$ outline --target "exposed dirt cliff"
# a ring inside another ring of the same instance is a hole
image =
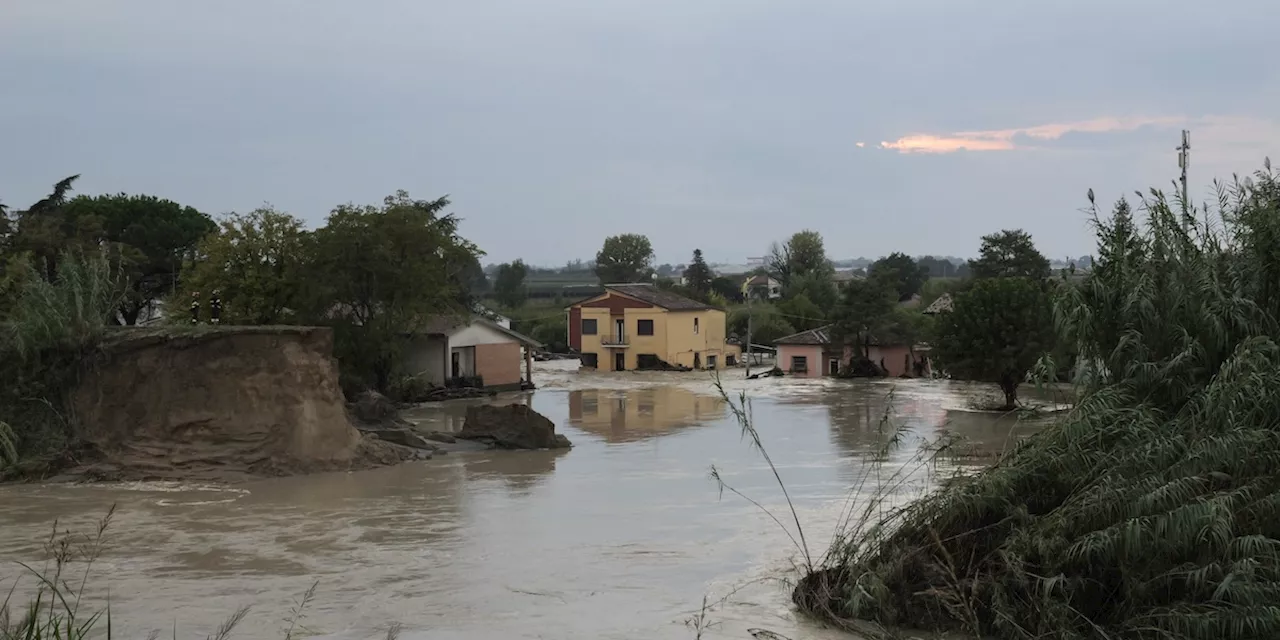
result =
[[[229,478],[244,474],[275,475],[364,467],[396,462],[415,455],[409,450],[365,438],[348,422],[332,349],[332,332],[324,328],[296,327],[200,327],[194,328],[122,329],[109,338],[94,361],[85,363],[83,379],[70,397],[81,438],[101,459],[90,472],[110,477],[192,478]]]

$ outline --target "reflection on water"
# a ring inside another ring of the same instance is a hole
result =
[[[528,402],[575,442],[572,450],[466,452],[379,470],[269,479],[228,487],[175,484],[0,486],[0,562],[0,588],[20,575],[15,561],[38,562],[53,519],[63,528],[85,531],[114,502],[120,504],[91,593],[100,604],[110,592],[114,632],[127,638],[178,625],[180,635],[207,634],[237,607],[254,605],[235,637],[277,637],[294,599],[320,580],[305,626],[322,638],[377,638],[390,620],[404,623],[406,640],[542,638],[691,638],[683,623],[709,593],[713,600],[733,592],[733,598],[713,611],[710,637],[745,638],[749,628],[764,627],[792,638],[847,638],[795,617],[785,590],[761,579],[787,575],[797,552],[785,534],[753,505],[719,492],[707,471],[714,464],[728,483],[777,513],[787,508],[768,467],[742,438],[738,426],[704,374],[582,375],[552,370],[552,383],[531,394],[508,394],[478,402]],[[846,508],[871,453],[880,446],[883,418],[925,440],[950,431],[994,449],[1036,426],[967,408],[983,387],[936,381],[724,380],[731,391],[750,395],[755,424],[813,540],[825,541]],[[418,407],[407,416],[425,428],[456,431],[470,401]]]
[[[660,386],[647,388],[603,390],[599,389],[573,390],[568,393],[569,423],[578,428],[602,436],[610,443],[622,443],[667,434],[676,430],[700,425],[725,417],[727,406],[722,397],[698,394],[680,387]]]

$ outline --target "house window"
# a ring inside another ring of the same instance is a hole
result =
[[[807,372],[807,356],[792,356],[791,361],[791,372],[802,373]]]
[[[734,355],[726,355],[726,365],[731,367],[736,365],[736,359]]]
[[[637,335],[642,336],[650,336],[654,335],[654,321],[651,319],[641,319],[637,321]]]
[[[699,331],[699,319],[695,317],[693,321],[693,333],[698,335]]]
[[[582,319],[582,335],[597,335],[597,319]]]
[[[598,368],[598,354],[594,353],[582,353],[580,357],[582,367],[591,368]]]
[[[656,369],[660,367],[660,362],[658,356],[655,354],[637,354],[637,369]]]
[[[714,355],[707,355],[707,368],[715,371],[716,367],[717,357]]]

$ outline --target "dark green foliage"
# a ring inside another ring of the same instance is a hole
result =
[[[313,232],[307,279],[313,286],[309,316],[316,322],[329,324],[335,327],[335,350],[343,368],[368,380],[378,391],[387,391],[410,335],[438,316],[464,316],[471,307],[466,267],[479,253],[474,245],[457,235],[458,217],[442,213],[449,203],[448,199],[414,200],[403,190],[385,199],[382,207],[341,205],[330,214],[324,227]]]
[[[33,261],[24,264],[27,274],[22,279],[6,318],[0,324],[0,381],[0,426],[0,454],[0,473],[8,462],[38,457],[56,458],[75,444],[75,432],[66,403],[66,395],[74,384],[81,367],[90,364],[90,356],[100,341],[121,301],[124,277],[102,253],[67,252],[55,260],[56,268],[52,282],[40,270],[46,263]],[[61,461],[49,460],[50,467],[56,467]]]
[[[217,232],[207,235],[196,247],[193,258],[187,265],[182,286],[170,302],[175,310],[169,320],[182,323],[187,322],[186,309],[194,294],[198,293],[201,304],[207,304],[212,291],[218,290],[223,307],[222,324],[247,325],[284,324],[298,322],[297,311],[306,305],[307,283],[317,287],[321,282],[313,278],[309,270],[311,243],[302,221],[289,214],[264,207],[245,214],[229,214],[219,221]]]
[[[1005,230],[998,233],[983,236],[979,259],[968,261],[969,275],[974,278],[1021,277],[1043,280],[1050,276],[1050,265],[1048,259],[1037,250],[1030,235],[1022,230]]]
[[[527,267],[522,260],[518,259],[511,263],[505,263],[499,266],[494,284],[494,296],[500,304],[509,309],[518,309],[524,304],[528,296],[525,280],[527,273]]]
[[[712,293],[721,297],[730,302],[740,302],[743,298],[741,286],[743,282],[731,278],[720,276],[716,276],[711,283],[711,289]]]
[[[713,273],[705,261],[700,249],[694,249],[693,257],[689,265],[683,272],[685,286],[704,297],[709,295],[712,290]]]
[[[815,271],[791,277],[791,286],[784,289],[783,294],[784,298],[803,296],[807,298],[820,309],[825,310],[834,309],[837,304],[839,297],[831,272],[827,271]]]
[[[648,281],[653,273],[652,265],[653,255],[652,245],[647,237],[639,234],[623,234],[606,238],[601,250],[596,255],[595,273],[602,284],[632,283]]]
[[[822,236],[817,231],[805,230],[794,234],[783,244],[774,243],[770,251],[768,273],[778,280],[785,289],[791,286],[795,278],[815,274],[830,276],[834,269],[827,257]]]
[[[798,332],[795,327],[774,305],[754,303],[750,309],[744,306],[734,309],[727,317],[727,335],[735,335],[745,342],[747,336],[748,322],[748,315],[752,319],[751,326],[751,342],[758,344],[772,344],[774,340]]]
[[[1053,348],[1055,338],[1050,293],[1046,283],[1019,277],[980,279],[968,290],[955,296],[953,312],[941,314],[937,322],[937,338],[933,355],[938,367],[957,377],[974,380],[998,383],[1005,395],[1005,409],[1016,407],[1017,388],[1037,361]]]
[[[929,277],[929,267],[918,263],[908,255],[899,252],[895,252],[874,262],[871,266],[869,272],[869,277],[883,279],[889,282],[896,291],[899,300],[907,300],[919,292],[924,283]]]
[[[797,331],[805,331],[822,326],[827,323],[824,312],[808,298],[806,294],[802,293],[781,302],[776,306],[778,310]]]
[[[128,280],[128,287],[120,313],[125,324],[135,324],[141,312],[146,309],[157,299],[173,292],[177,287],[182,264],[202,238],[216,230],[216,225],[208,216],[192,208],[152,196],[119,194],[93,197],[81,196],[73,199],[64,206],[65,216],[83,228],[95,227],[100,229],[103,240],[112,244],[122,269]]]
[[[950,278],[959,276],[957,266],[948,260],[931,256],[924,256],[917,261],[918,265],[926,272],[929,278]]]
[[[1280,280],[1280,184],[1271,172],[1257,174],[1254,184],[1222,189],[1216,213],[1183,217],[1156,191],[1144,203],[1150,221],[1139,230],[1125,205],[1108,221],[1098,221],[1099,261],[1082,287],[1061,287],[1056,314],[1063,338],[1073,341],[1084,365],[1082,396],[1075,409],[1058,424],[1025,441],[987,470],[959,480],[841,540],[821,568],[804,579],[794,597],[806,610],[851,627],[855,619],[961,632],[972,637],[1071,640],[1114,638],[1212,640],[1280,638],[1280,457]]]
[[[835,340],[848,344],[859,345],[864,356],[867,352],[866,348],[874,334],[884,329],[895,307],[897,294],[891,283],[884,279],[867,278],[848,282],[843,289],[840,302],[833,319],[832,335]]]

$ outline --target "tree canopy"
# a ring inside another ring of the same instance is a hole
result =
[[[896,290],[898,300],[906,300],[919,293],[924,283],[929,277],[928,267],[918,264],[912,257],[900,252],[895,252],[874,262],[871,266],[869,272],[869,277],[884,279]]]
[[[381,207],[344,205],[334,208],[323,227],[313,232],[313,254],[308,277],[319,285],[313,299],[312,311],[336,326],[338,356],[357,374],[363,374],[379,391],[387,389],[404,347],[406,334],[424,326],[432,317],[468,314],[472,302],[466,283],[466,266],[481,253],[472,243],[457,235],[458,217],[443,213],[449,199],[415,200],[404,190],[386,198]]]
[[[1020,230],[1006,230],[983,236],[979,258],[968,262],[970,274],[973,278],[1022,277],[1043,280],[1048,279],[1051,273],[1049,260],[1037,250],[1029,233]]]
[[[784,244],[774,243],[770,251],[768,271],[783,285],[784,289],[792,284],[793,279],[811,274],[831,275],[834,270],[827,256],[821,234],[816,231],[807,229],[793,234]]]
[[[654,254],[651,243],[646,236],[638,234],[623,234],[607,237],[596,257],[595,272],[601,283],[607,284],[643,282],[648,280],[653,272],[652,263]]]
[[[1016,407],[1018,386],[1040,358],[1054,348],[1055,334],[1052,313],[1052,301],[1047,283],[1026,277],[1001,277],[979,279],[967,291],[956,295],[952,312],[941,314],[937,321],[937,341],[933,354],[941,368],[954,375],[968,379],[997,383],[1005,395],[1005,409]]]
[[[119,194],[93,197],[79,196],[64,205],[67,218],[79,221],[82,228],[90,226],[100,229],[104,240],[113,246],[121,268],[129,283],[120,312],[125,324],[135,324],[143,310],[150,308],[156,300],[177,290],[181,266],[200,240],[216,230],[217,226],[211,218],[195,209],[152,196]]]
[[[525,282],[526,275],[528,270],[523,260],[518,259],[510,263],[501,264],[498,269],[494,284],[494,295],[498,302],[505,307],[514,309],[523,306],[528,296],[528,292]]]
[[[843,289],[839,305],[836,310],[832,330],[834,338],[847,344],[858,344],[863,346],[865,356],[865,348],[871,336],[883,329],[896,304],[896,291],[888,280],[873,278],[849,281]]]
[[[695,249],[690,263],[683,273],[686,287],[703,296],[711,294],[714,275],[704,259],[700,249]]]

